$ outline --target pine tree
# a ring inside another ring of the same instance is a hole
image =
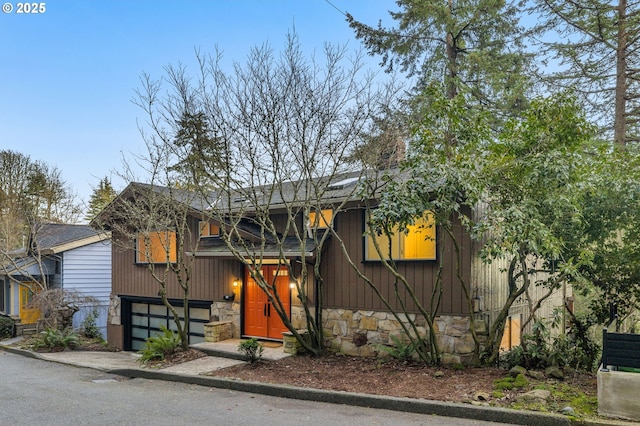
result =
[[[562,0],[538,0],[537,11],[541,16],[536,30],[541,36],[542,44],[548,49],[549,59],[559,70],[549,74],[549,81],[562,87],[568,87],[583,95],[591,106],[594,116],[600,119],[605,132],[613,132],[614,145],[623,151],[629,143],[640,141],[640,135],[637,129],[640,118],[640,90],[638,76],[640,69],[639,39],[640,31],[640,3],[636,1],[620,0],[616,2],[601,0],[566,1]]]
[[[112,186],[108,177],[105,177],[100,180],[98,187],[93,189],[93,192],[90,198],[88,210],[84,220],[90,221],[105,207],[118,195]]]
[[[530,60],[520,43],[522,31],[518,23],[518,7],[514,3],[492,0],[455,1],[429,0],[397,0],[397,4],[402,10],[389,13],[398,25],[393,28],[384,28],[380,22],[376,28],[363,24],[347,13],[347,21],[372,55],[382,55],[381,65],[389,72],[398,69],[416,79],[415,91],[418,108],[427,106],[421,99],[426,87],[436,81],[444,85],[448,98],[452,99],[460,93],[468,97],[468,104],[475,107],[490,108],[497,120],[504,116],[510,116],[526,107],[525,94],[529,86],[526,70]]]

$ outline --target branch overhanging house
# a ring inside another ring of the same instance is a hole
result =
[[[380,345],[393,345],[394,337],[401,336],[402,326],[347,260],[339,240],[359,270],[375,284],[394,309],[404,306],[418,326],[418,331],[427,335],[426,323],[420,320],[418,309],[405,291],[394,289],[394,277],[383,265],[366,232],[368,207],[375,206],[375,196],[366,197],[357,188],[367,177],[367,173],[353,172],[310,181],[281,182],[270,186],[242,189],[232,192],[210,192],[205,199],[188,191],[132,182],[118,197],[123,199],[151,194],[170,194],[176,201],[189,207],[189,230],[193,237],[183,249],[185,255],[194,257],[188,307],[181,306],[182,293],[170,279],[168,296],[174,305],[189,309],[189,335],[191,344],[205,340],[205,325],[212,322],[228,327],[223,337],[236,338],[255,337],[260,339],[281,341],[288,330],[281,319],[271,311],[271,302],[255,282],[255,272],[270,278],[295,329],[304,329],[306,318],[293,281],[306,267],[309,279],[305,299],[310,310],[319,309],[318,300],[322,300],[321,324],[327,348],[351,355],[372,356],[378,354]],[[475,323],[475,332],[482,339],[507,296],[506,263],[499,261],[486,264],[478,257],[480,244],[471,238],[457,219],[453,217],[453,232],[460,248],[461,266],[456,270],[456,254],[449,238],[438,225],[413,228],[393,236],[392,251],[398,270],[412,285],[415,295],[426,307],[437,283],[441,279],[441,292],[435,326],[443,363],[469,362],[475,349],[470,326]],[[158,288],[147,268],[148,259],[141,261],[139,242],[132,239],[125,250],[113,246],[113,278],[108,324],[109,343],[124,350],[139,350],[147,337],[159,332],[161,325],[172,328],[172,317],[158,296]],[[521,325],[529,313],[526,301],[521,298],[511,308],[502,344],[505,350],[520,343]],[[550,317],[554,307],[562,305],[569,288],[547,299],[539,315]],[[101,223],[119,237],[109,224],[118,203],[114,201],[92,223]],[[471,313],[459,277],[469,284],[474,299]],[[322,285],[318,287],[313,265],[318,257]],[[327,227],[332,228],[340,238],[332,238]],[[480,207],[474,205],[472,214],[482,214]]]

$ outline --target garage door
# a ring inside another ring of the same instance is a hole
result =
[[[121,297],[124,331],[124,349],[137,351],[144,348],[145,340],[150,337],[161,334],[161,325],[171,330],[178,331],[169,309],[164,306],[160,300]],[[210,301],[190,301],[189,306],[189,320],[188,331],[190,344],[204,342],[204,325],[210,321]],[[181,301],[171,301],[173,305],[179,313],[181,321],[184,321],[184,310]]]

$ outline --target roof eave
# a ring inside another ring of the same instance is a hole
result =
[[[230,251],[219,252],[203,251],[189,252],[185,253],[189,256],[202,257],[215,257],[234,258],[238,258],[235,254]],[[284,255],[284,258],[295,258],[302,257],[300,252],[293,253],[267,252],[262,252],[259,256],[266,258],[279,258]],[[304,255],[305,258],[313,258],[315,253],[311,252],[305,252]]]
[[[69,242],[59,245],[50,248],[46,250],[41,250],[41,254],[56,254],[64,252],[106,240],[111,238],[111,234],[108,232],[102,232],[93,236]]]

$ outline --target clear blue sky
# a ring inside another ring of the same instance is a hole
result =
[[[346,44],[354,50],[361,48],[338,9],[350,13],[359,20],[374,25],[381,19],[389,21],[388,10],[397,10],[393,0],[316,0],[44,0],[46,11],[41,14],[16,14],[17,1],[9,0],[14,10],[0,15],[0,148],[16,151],[59,168],[63,177],[85,203],[102,176],[110,176],[117,190],[125,185],[111,172],[122,168],[122,156],[144,151],[136,120],[144,120],[144,113],[131,102],[136,88],[140,88],[139,77],[144,71],[158,78],[162,76],[164,66],[180,62],[192,67],[195,48],[212,53],[216,45],[225,52],[225,61],[244,60],[251,47],[268,42],[278,51],[284,46],[286,33],[294,28],[305,50],[320,53],[324,42]],[[371,58],[371,67],[376,69],[379,59]]]

